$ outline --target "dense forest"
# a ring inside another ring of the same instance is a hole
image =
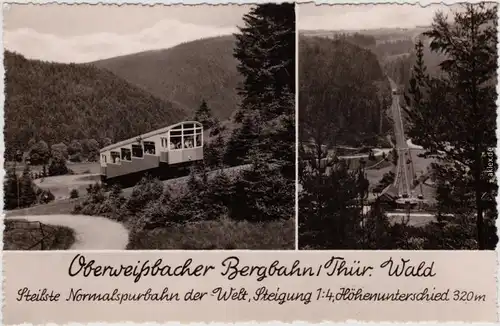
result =
[[[237,85],[243,81],[237,70],[237,60],[232,56],[236,40],[233,35],[219,37],[202,39],[186,43],[164,50],[148,51],[104,60],[92,63],[98,67],[107,69],[131,83],[143,89],[161,99],[175,103],[182,107],[186,112],[191,113],[198,107],[202,100],[206,100],[216,117],[222,120],[230,117],[237,107],[239,99],[236,90]]]
[[[300,138],[304,141],[324,139],[323,144],[336,145],[377,145],[392,128],[387,112],[391,102],[390,86],[381,68],[376,56],[369,50],[360,47],[342,39],[334,40],[318,37],[301,37],[299,53],[300,58],[299,67],[300,71],[299,116]]]
[[[185,117],[186,113],[176,105],[155,97],[109,72],[87,64],[61,64],[27,59],[18,54],[6,51],[5,55],[6,81],[5,122],[5,137],[7,158],[16,152],[28,150],[30,140],[37,142],[41,140],[47,143],[48,147],[60,143],[70,144],[73,140],[90,139],[100,142],[105,138],[113,140],[125,139],[151,130],[177,122]]]

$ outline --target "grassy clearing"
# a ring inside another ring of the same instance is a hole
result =
[[[418,157],[420,156],[417,155],[424,153],[424,150],[420,150],[412,149],[411,152],[411,157],[413,164],[414,171],[418,177],[423,173],[427,173],[427,169],[430,168],[431,164],[437,162],[435,159]]]
[[[58,200],[70,197],[70,194],[73,189],[77,190],[80,195],[86,194],[86,189],[89,185],[100,181],[100,175],[64,175],[62,176],[58,176],[48,177],[41,179],[35,180],[35,184],[42,189],[50,191],[54,195],[56,200]]]
[[[74,208],[77,203],[82,203],[85,198],[79,198],[75,199],[70,199],[60,200],[46,204],[40,205],[36,205],[31,207],[9,211],[6,211],[6,216],[19,216],[21,219],[23,215],[42,215],[65,214],[71,214]]]
[[[294,249],[295,227],[294,219],[271,221],[267,222],[253,223],[246,221],[237,221],[226,218],[222,218],[218,220],[193,222],[184,224],[173,224],[167,227],[150,230],[144,230],[131,234],[127,249],[132,250],[140,250],[151,249],[155,250],[180,249],[188,250],[191,249],[206,250],[213,249],[234,249],[271,250]]]
[[[64,250],[69,249],[74,242],[75,238],[73,230],[65,227],[48,225],[36,222],[29,222],[21,220],[5,220],[4,239],[4,250]]]
[[[371,190],[377,186],[382,179],[385,174],[391,172],[389,171],[395,172],[395,169],[396,170],[394,165],[390,164],[390,165],[380,169],[366,170],[365,169],[366,177],[370,184],[370,190]]]
[[[386,160],[382,156],[376,157],[376,161],[369,161],[366,165],[365,171],[370,170],[379,170],[392,166],[392,156],[390,153],[389,156]]]
[[[98,162],[94,162],[76,163],[68,162],[67,167],[75,173],[73,174],[96,174],[100,173],[100,165]],[[35,173],[39,173],[43,171],[43,166],[39,165],[30,165],[30,170]],[[22,163],[16,163],[16,172],[21,174],[26,166]],[[14,162],[6,162],[4,167],[8,168],[14,166]]]

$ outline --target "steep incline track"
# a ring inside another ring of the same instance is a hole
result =
[[[401,108],[398,95],[394,94],[391,107],[394,123],[394,129],[396,141],[396,147],[398,154],[398,163],[395,182],[394,183],[394,191],[411,196],[411,186],[413,181],[413,177],[411,165],[411,158],[409,151],[409,147],[405,138],[403,121],[402,117]],[[390,78],[391,89],[395,90],[397,86]],[[410,164],[406,163],[410,159]]]

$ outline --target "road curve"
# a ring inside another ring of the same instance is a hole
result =
[[[101,217],[83,215],[61,214],[59,215],[34,215],[6,216],[5,219],[18,220],[24,220],[32,222],[39,222],[46,224],[71,228],[75,233],[75,242],[68,250],[125,250],[128,243],[129,232],[122,224],[114,221],[107,218]]]

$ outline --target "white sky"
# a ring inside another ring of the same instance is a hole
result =
[[[298,28],[301,30],[353,30],[387,28],[412,28],[418,26],[429,26],[435,14],[438,10],[448,13],[450,9],[457,10],[458,6],[449,6],[441,4],[435,4],[424,7],[419,5],[399,4],[367,4],[345,5],[317,5],[310,3],[299,5],[298,12]]]
[[[140,5],[67,5],[49,4],[43,5],[21,4],[11,4],[8,9],[4,9],[4,45],[6,49],[20,53],[29,58],[60,62],[86,62],[143,51],[168,48],[181,43],[201,38],[231,34],[237,31],[236,26],[243,25],[242,16],[250,10],[250,5],[204,5],[190,6],[175,5],[171,6],[161,5],[150,6]]]

